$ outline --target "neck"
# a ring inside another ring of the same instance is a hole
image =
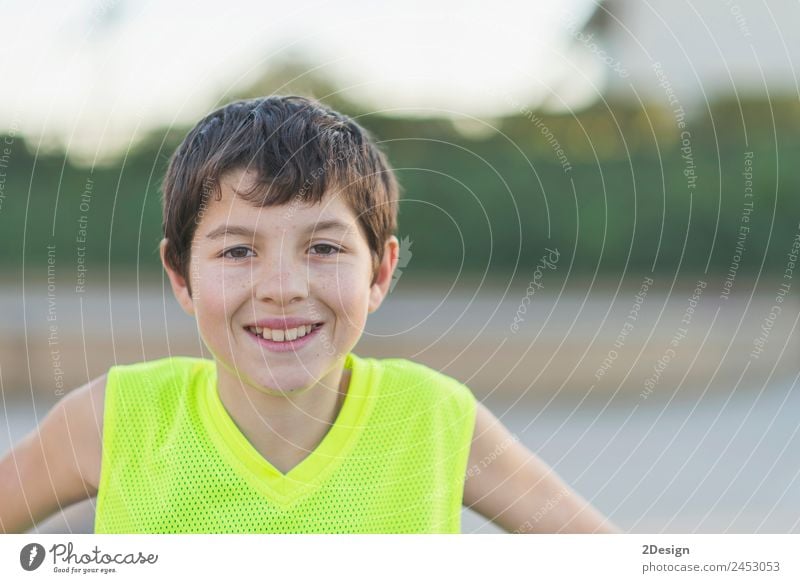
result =
[[[252,445],[275,467],[284,473],[299,463],[315,449],[326,435],[339,413],[348,389],[350,374],[343,362],[329,374],[319,380],[315,385],[297,393],[282,395],[269,394],[249,384],[222,366],[217,366],[217,383],[220,400],[236,425]]]

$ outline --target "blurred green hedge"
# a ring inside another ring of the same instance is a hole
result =
[[[800,105],[789,102],[718,102],[685,118],[690,137],[691,161],[681,156],[681,132],[672,111],[654,107],[643,110],[615,103],[611,109],[596,107],[577,114],[547,115],[522,111],[517,115],[482,122],[444,119],[394,118],[349,111],[378,138],[396,169],[403,188],[399,234],[410,238],[413,256],[404,274],[411,277],[457,270],[462,264],[466,272],[509,276],[516,268],[528,274],[547,247],[560,249],[562,263],[581,273],[693,272],[727,272],[743,225],[749,227],[739,272],[782,272],[800,221]],[[74,270],[81,260],[93,269],[154,274],[160,269],[156,247],[161,236],[160,183],[168,158],[188,128],[154,131],[124,156],[91,169],[79,164],[57,148],[44,152],[29,138],[0,136],[0,259],[8,277],[18,271],[45,276],[48,245],[55,245],[60,276]],[[745,199],[745,152],[752,152],[752,198]],[[754,202],[748,223],[742,221],[745,200]],[[693,188],[684,172],[691,164],[696,177]],[[557,140],[566,158],[558,159],[553,140]],[[85,229],[85,243],[76,241]]]

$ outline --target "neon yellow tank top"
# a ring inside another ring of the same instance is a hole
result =
[[[351,372],[349,388],[338,417],[318,447],[285,475],[272,466],[248,441],[225,410],[217,393],[215,361],[185,357],[176,357],[111,368],[107,376],[101,473],[96,508],[95,533],[458,533],[460,529],[463,488],[476,411],[476,401],[469,389],[455,380],[422,365],[401,359],[363,359],[351,353],[344,364]]]

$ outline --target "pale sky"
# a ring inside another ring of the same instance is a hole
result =
[[[518,104],[534,103],[543,98],[554,79],[568,68],[564,52],[569,39],[561,22],[566,14],[582,21],[594,7],[593,0],[566,0],[558,5],[558,14],[546,12],[545,3],[517,0],[495,3],[455,0],[408,0],[382,3],[357,0],[276,2],[272,0],[185,0],[137,3],[127,0],[72,0],[68,2],[16,0],[0,2],[0,80],[0,132],[12,128],[31,137],[56,136],[76,150],[93,151],[122,148],[151,126],[190,123],[209,110],[223,90],[247,84],[273,62],[298,49],[308,52],[314,65],[347,89],[348,98],[357,99],[371,109],[446,110],[455,115],[491,116],[509,112]]]

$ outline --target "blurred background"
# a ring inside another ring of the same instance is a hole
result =
[[[409,2],[379,5],[353,0],[281,3],[264,0],[146,2],[80,0],[68,3],[11,1],[0,4],[0,264],[0,386],[2,397],[0,455],[31,430],[62,395],[115,365],[177,354],[206,355],[193,321],[180,310],[159,265],[157,246],[161,236],[160,183],[170,154],[197,119],[231,100],[274,93],[308,95],[352,116],[374,134],[395,167],[404,192],[400,208],[401,264],[387,302],[370,320],[357,354],[413,358],[463,381],[532,450],[624,530],[635,532],[797,532],[800,528],[800,439],[797,434],[800,214],[800,86],[798,82],[800,5],[795,1],[571,1],[556,3]],[[93,505],[91,499],[36,527],[43,532],[91,532]],[[500,532],[484,518],[464,510],[463,532]]]

